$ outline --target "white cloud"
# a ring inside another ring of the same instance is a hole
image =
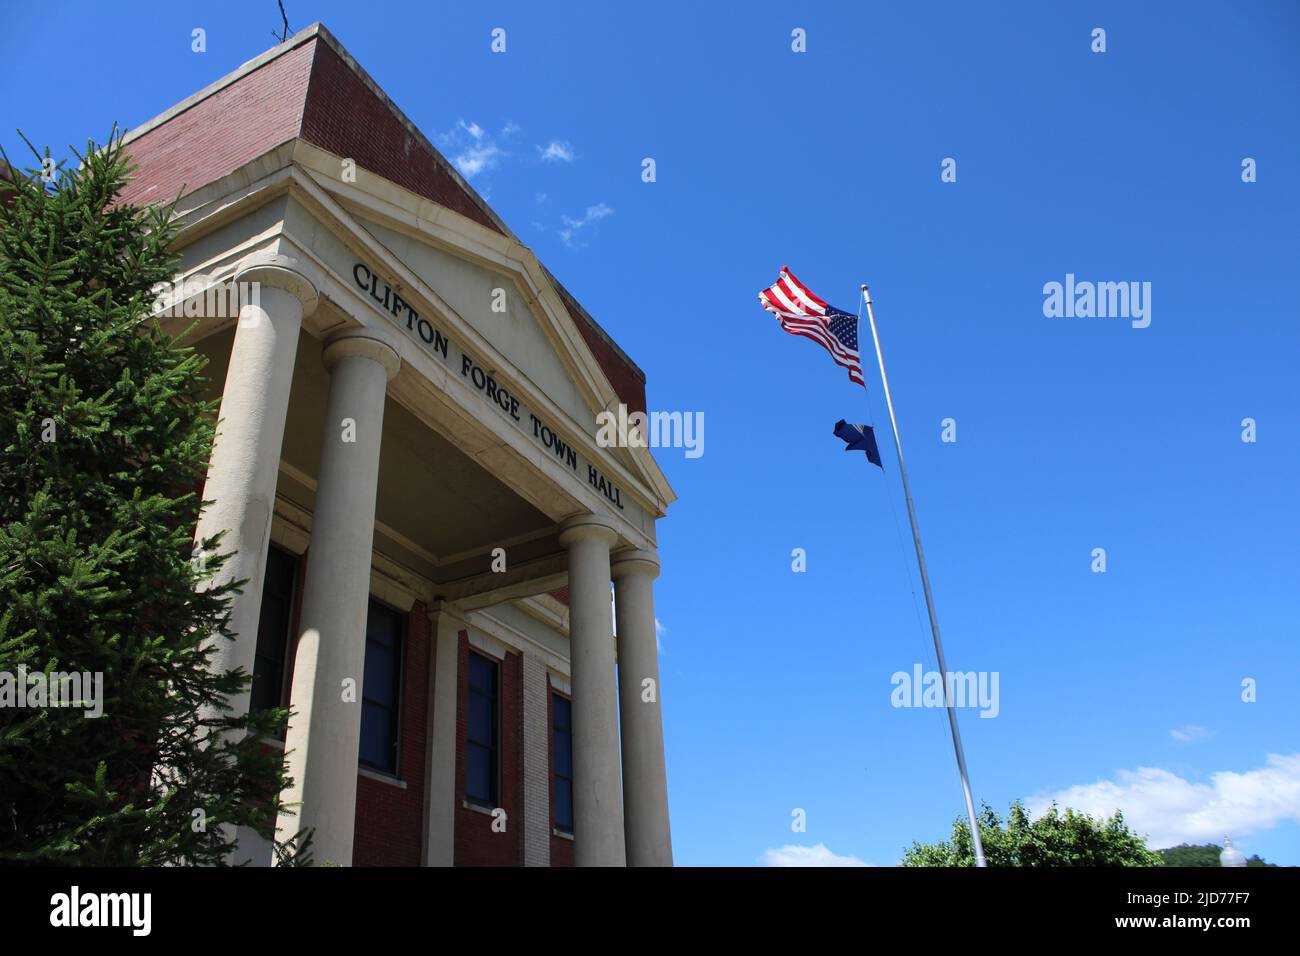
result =
[[[545,162],[561,162],[570,163],[574,161],[576,154],[570,142],[553,139],[545,146],[537,145],[537,149],[541,160]]]
[[[657,652],[661,655],[663,654],[662,636],[669,631],[656,616],[654,621]]]
[[[437,144],[441,150],[448,154],[453,164],[462,175],[469,179],[495,168],[510,154],[500,147],[491,134],[476,122],[459,120],[454,128],[436,137]],[[516,128],[508,123],[500,135],[509,135]]]
[[[485,146],[474,146],[460,152],[453,157],[453,161],[459,171],[467,178],[472,178],[485,170],[495,168],[504,153],[492,143]]]
[[[759,865],[767,867],[864,867],[869,865],[855,856],[840,856],[834,853],[822,843],[811,846],[791,845],[766,850],[758,859]]]
[[[1172,739],[1179,743],[1190,743],[1204,738],[1208,736],[1208,732],[1205,728],[1198,725],[1187,724],[1180,728],[1175,728],[1170,731],[1170,735]]]
[[[1300,753],[1289,755],[1269,754],[1265,766],[1241,773],[1225,771],[1212,774],[1208,783],[1192,782],[1162,768],[1146,767],[1118,772],[1116,779],[1075,786],[1053,793],[1036,795],[1027,801],[1032,814],[1039,815],[1053,799],[1062,806],[1105,818],[1122,809],[1127,824],[1135,831],[1146,836],[1152,848],[1169,847],[1183,842],[1200,843],[1220,840],[1225,834],[1234,838],[1266,830],[1288,821],[1300,822]]]
[[[576,241],[578,234],[588,226],[613,214],[614,210],[602,201],[594,206],[589,206],[582,217],[577,219],[567,216],[560,216],[564,227],[558,232],[566,245],[573,246],[580,245]]]

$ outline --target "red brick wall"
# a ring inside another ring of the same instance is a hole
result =
[[[430,151],[329,45],[317,42],[309,92],[303,117],[302,138],[338,156],[355,159],[357,165],[498,232],[502,231],[462,188]]]
[[[429,622],[424,604],[416,602],[407,616],[402,667],[401,721],[399,731],[397,776],[406,783],[405,789],[360,775],[358,781],[353,860],[353,866],[420,866],[423,853],[425,765],[426,761],[426,725],[429,701],[428,662],[431,651]]]
[[[285,53],[128,144],[125,150],[140,169],[124,191],[122,202],[144,204],[173,201],[180,192],[191,192],[237,169],[299,134],[316,40]]]
[[[556,835],[554,787],[554,767],[555,763],[553,725],[553,695],[555,691],[548,673],[547,716],[548,780],[550,781],[551,793],[549,800],[550,812],[550,866],[555,867],[573,867],[575,846],[574,840]]]
[[[458,670],[454,863],[458,866],[501,866],[522,865],[523,802],[522,693],[522,659],[520,654],[510,651],[500,665],[500,805],[506,812],[507,831],[500,833],[492,831],[493,818],[488,814],[464,806],[467,770],[467,724],[469,653],[468,632],[460,631],[458,643]]]
[[[580,306],[564,287],[556,283],[556,290],[595,358],[622,402],[628,406],[629,411],[647,411],[645,379],[637,369],[628,363],[611,343],[606,333],[585,316]]]

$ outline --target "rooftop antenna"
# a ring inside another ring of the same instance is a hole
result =
[[[284,7],[283,0],[277,0],[278,5],[282,20],[283,27],[282,32],[277,38],[278,42],[284,42],[287,38],[289,34],[289,26],[286,13]]]

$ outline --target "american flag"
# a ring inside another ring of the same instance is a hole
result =
[[[806,287],[783,265],[778,282],[758,294],[762,306],[776,315],[784,329],[791,334],[808,337],[826,348],[835,362],[848,370],[850,380],[865,387],[858,348],[858,320],[856,316],[830,306]]]

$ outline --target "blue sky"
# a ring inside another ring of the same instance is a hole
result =
[[[648,373],[651,408],[705,413],[705,455],[657,454],[680,498],[659,530],[664,571],[657,588],[673,832],[678,863],[739,865],[833,856],[892,865],[911,841],[940,839],[963,809],[942,710],[892,708],[890,675],[932,662],[888,427],[879,427],[885,473],[842,451],[830,428],[841,416],[888,426],[874,361],[865,394],[811,342],[783,334],[754,298],[784,263],[829,302],[854,311],[860,281],[872,287],[951,668],[1000,673],[999,716],[961,713],[975,795],[995,806],[1067,792],[1075,806],[1119,805],[1158,843],[1233,837],[1243,850],[1300,865],[1300,540],[1297,310],[1300,18],[1294,3],[904,4],[591,4],[544,12],[537,4],[286,3],[293,28],[321,20]],[[14,159],[24,155],[12,127],[56,148],[104,136],[113,120],[135,127],[273,44],[274,1],[214,4],[66,5],[4,10],[0,73],[11,98],[0,142]],[[1082,280],[1151,282],[1151,326],[1135,330],[1125,318],[1045,318],[1042,287],[1070,273]],[[489,52],[492,28],[506,29],[507,53]],[[207,53],[190,52],[192,28],[207,30]],[[957,160],[957,182],[940,182],[943,158]],[[791,52],[792,29],[807,30],[807,53]],[[790,570],[794,547],[807,549],[807,572]],[[657,182],[641,182],[642,158],[655,158]],[[957,442],[940,441],[943,418],[956,419]],[[1258,182],[1242,183],[1244,157],[1256,159]],[[1106,53],[1091,52],[1093,28],[1106,29]],[[1244,417],[1257,420],[1257,442],[1241,441]],[[1257,680],[1257,701],[1242,702],[1242,679]],[[807,832],[791,832],[794,809],[806,810]],[[1090,571],[1097,547],[1106,549],[1107,572]]]

